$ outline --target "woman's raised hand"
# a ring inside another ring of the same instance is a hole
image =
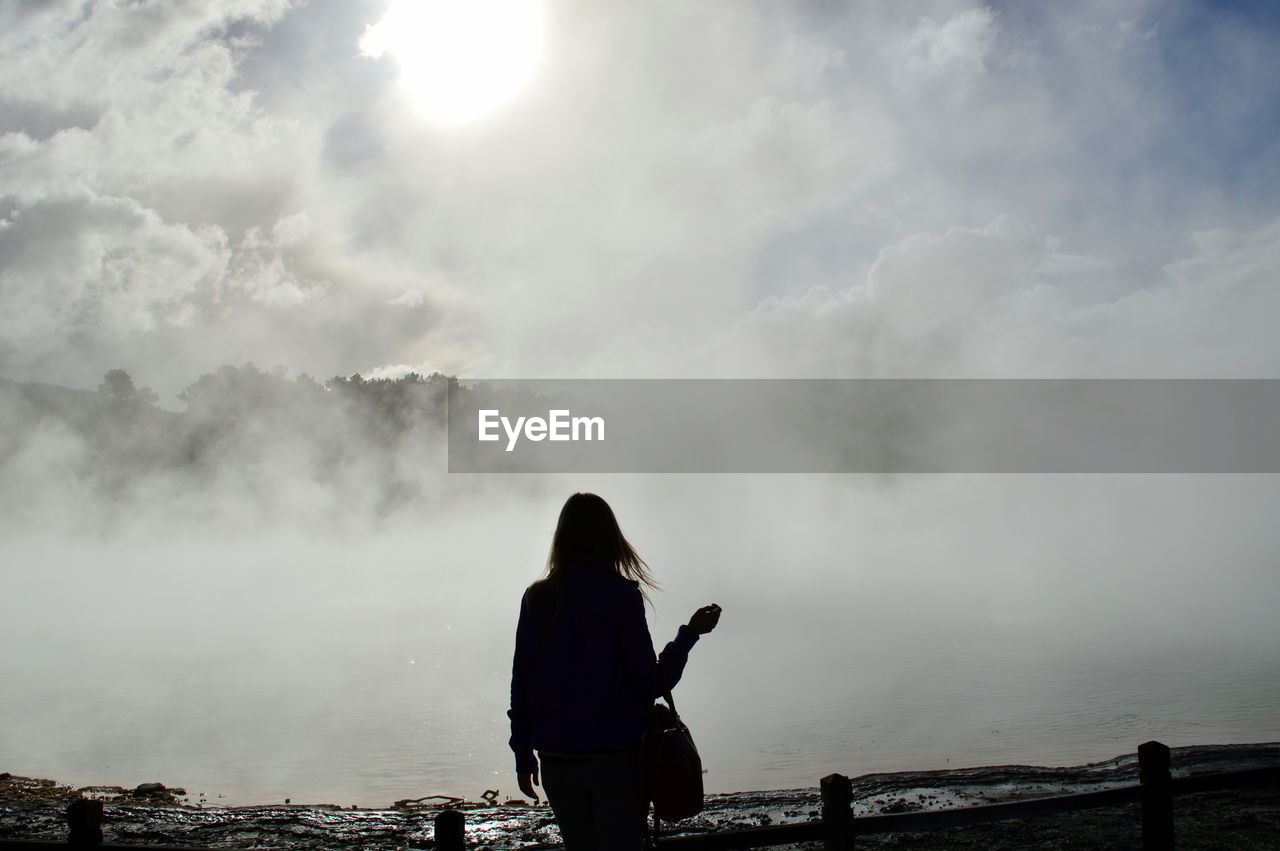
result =
[[[701,635],[711,632],[717,625],[721,612],[721,608],[717,603],[699,608],[692,616],[688,625],[696,632]]]

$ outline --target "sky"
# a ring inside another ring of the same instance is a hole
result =
[[[380,31],[386,0],[111,2],[4,0],[0,23],[0,376],[93,388],[108,368],[125,368],[175,408],[174,393],[216,366],[247,362],[320,376],[438,370],[468,377],[1274,377],[1280,356],[1272,319],[1280,313],[1280,14],[1271,3],[1116,0],[1059,4],[961,2],[737,2],[602,4],[563,0],[491,0],[481,22],[435,22],[403,12]],[[505,95],[492,104],[482,82],[523,56]]]

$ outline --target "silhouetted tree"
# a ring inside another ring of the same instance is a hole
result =
[[[132,378],[127,371],[118,368],[109,370],[104,376],[103,382],[98,385],[97,391],[108,399],[117,402],[139,402],[153,405],[158,399],[158,394],[146,387],[139,388],[135,386]]]

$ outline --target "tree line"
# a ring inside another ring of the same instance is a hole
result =
[[[224,366],[195,380],[177,395],[186,408],[178,413],[157,406],[158,395],[120,368],[107,371],[96,390],[77,390],[53,385],[0,380],[0,470],[28,478],[41,472],[67,477],[99,496],[121,496],[159,479],[188,488],[229,483],[252,492],[282,486],[357,489],[388,505],[409,499],[424,486],[424,473],[443,466],[449,375],[410,373],[397,378],[372,379],[356,374],[320,382],[304,374],[290,379],[281,368],[270,372],[249,364]]]

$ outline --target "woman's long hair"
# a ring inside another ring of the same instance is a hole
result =
[[[605,500],[596,494],[579,492],[572,495],[567,499],[560,513],[548,558],[546,577],[537,584],[557,585],[575,553],[588,555],[608,565],[621,576],[639,582],[643,594],[646,588],[655,590],[659,587],[648,572],[647,565],[623,535],[612,509]]]

